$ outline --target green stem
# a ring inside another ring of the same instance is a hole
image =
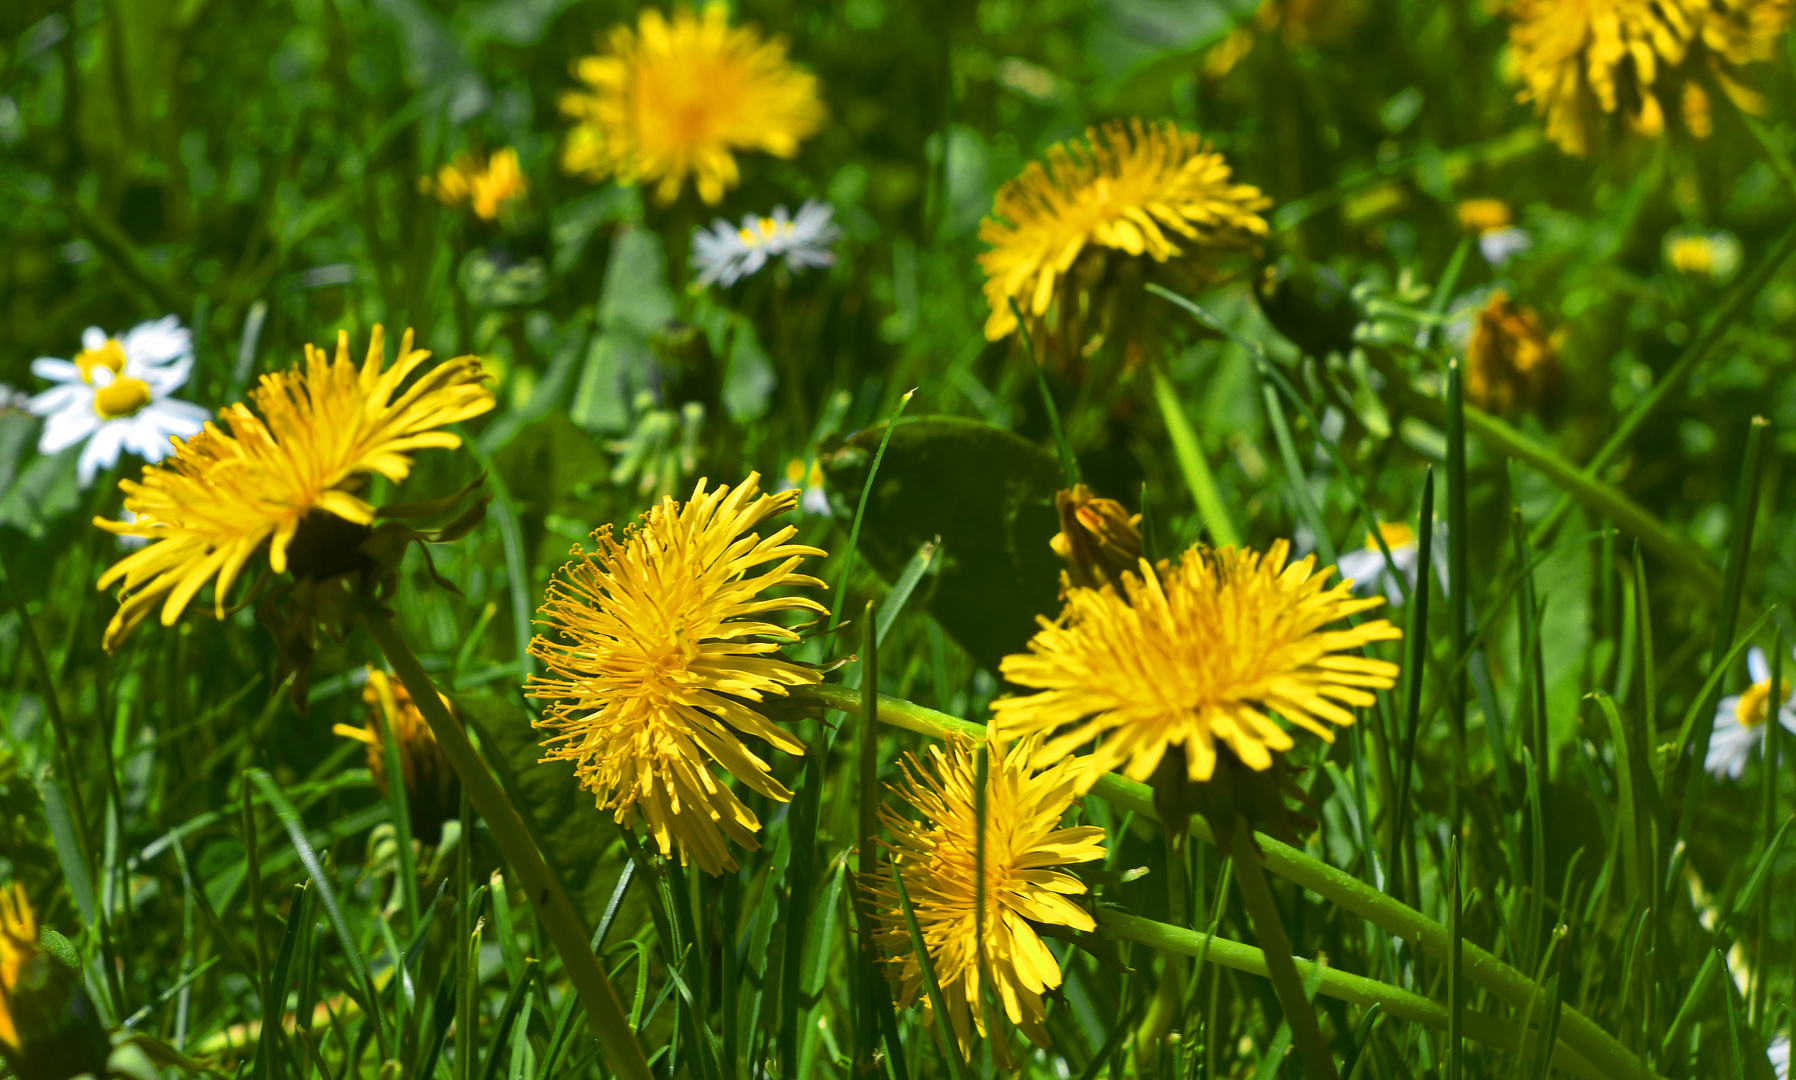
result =
[[[1447,927],[1430,919],[1364,881],[1263,834],[1256,834],[1266,869],[1409,942],[1439,962],[1448,962],[1453,940]],[[1660,1080],[1657,1074],[1645,1068],[1638,1057],[1579,1011],[1565,1005],[1559,1036],[1604,1075],[1619,1080]],[[1468,940],[1462,943],[1464,977],[1509,1006],[1523,1010],[1539,991],[1533,980]],[[893,697],[881,694],[878,699],[879,722],[938,738],[954,733],[981,742],[986,736],[986,727]],[[1159,821],[1149,786],[1111,772],[1098,779],[1090,793],[1124,810]],[[796,688],[792,697],[851,714],[859,712],[861,693],[835,684]],[[1201,815],[1191,818],[1188,832],[1206,843],[1217,843]]]
[[[1154,395],[1183,476],[1215,543],[1219,546],[1239,545],[1240,536],[1217,489],[1214,477],[1205,459],[1200,445],[1163,363],[1155,361],[1150,366]]]
[[[1194,957],[1202,955],[1222,967],[1270,979],[1270,968],[1263,950],[1245,944],[1135,916],[1110,908],[1099,908],[1095,917],[1100,933],[1135,942],[1163,951]],[[1442,1031],[1449,1029],[1448,1009],[1426,997],[1368,978],[1322,966],[1318,993],[1364,1008],[1376,1004],[1386,1013]],[[1513,1022],[1467,1009],[1462,1017],[1465,1036],[1507,1052],[1520,1045],[1520,1032]],[[1613,1080],[1564,1040],[1555,1044],[1554,1067],[1587,1080]],[[1294,959],[1290,962],[1301,979],[1314,978],[1318,964],[1312,960]]]
[[[1237,856],[1235,876],[1255,930],[1263,945],[1263,959],[1308,1074],[1314,1080],[1337,1080],[1338,1073],[1304,989],[1304,982],[1295,965],[1291,944],[1253,844],[1246,820],[1237,817],[1232,845]]]
[[[463,728],[452,717],[425,671],[384,611],[368,607],[360,616],[427,722],[437,742],[456,771],[475,810],[479,812],[531,901],[535,913],[560,955],[609,1067],[626,1080],[650,1080],[649,1068],[616,995],[589,944],[590,938],[560,882],[550,871],[518,813],[469,740]]]

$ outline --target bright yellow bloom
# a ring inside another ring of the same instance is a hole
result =
[[[1499,414],[1540,407],[1550,400],[1559,383],[1559,362],[1555,344],[1533,308],[1510,301],[1504,292],[1494,291],[1486,307],[1479,312],[1467,350],[1464,386],[1467,398],[1475,407]]]
[[[753,851],[760,822],[712,771],[711,762],[765,797],[787,802],[792,796],[736,733],[753,735],[790,754],[803,754],[805,746],[753,705],[821,680],[820,672],[776,656],[780,643],[798,640],[799,634],[765,617],[779,611],[828,612],[819,602],[798,596],[759,597],[768,588],[825,585],[796,570],[804,556],[827,554],[816,547],[787,543],[797,531],[789,525],[762,539],[753,529],[793,508],[801,496],[797,490],[761,496],[756,473],[739,485],[708,490],[702,478],[686,504],[667,498],[615,539],[608,525],[594,532],[595,554],[579,551],[549,588],[540,613],[560,640],[538,635],[530,648],[552,674],[531,679],[528,696],[553,700],[539,726],[557,733],[545,740],[546,760],[571,760],[581,783],[627,827],[640,809],[662,852],[692,859],[714,876],[738,866],[724,838]],[[778,564],[759,575],[748,572],[769,563]]]
[[[1510,208],[1503,200],[1494,198],[1475,198],[1459,202],[1457,209],[1457,215],[1462,227],[1471,232],[1481,234],[1513,225],[1513,216]]]
[[[1183,748],[1191,781],[1209,780],[1221,742],[1254,771],[1269,768],[1273,752],[1292,748],[1292,736],[1268,715],[1273,713],[1332,742],[1328,724],[1349,725],[1355,718],[1346,707],[1372,705],[1371,689],[1390,688],[1399,670],[1394,663],[1349,654],[1349,650],[1402,635],[1385,619],[1331,632],[1323,627],[1382,603],[1381,598],[1355,598],[1348,583],[1325,587],[1333,568],[1316,573],[1314,555],[1287,567],[1289,545],[1281,539],[1265,554],[1233,548],[1187,551],[1181,561],[1125,575],[1123,590],[1073,588],[1058,622],[1043,620],[1026,653],[1007,656],[1000,666],[1005,679],[1043,692],[993,702],[997,729],[1007,736],[1069,728],[1044,745],[1037,760],[1050,762],[1103,735],[1079,783],[1084,791],[1104,772],[1121,767],[1133,779],[1147,781],[1170,747]]]
[[[578,60],[574,72],[590,89],[569,91],[561,96],[561,110],[577,122],[563,150],[563,168],[596,181],[611,177],[628,184],[656,182],[656,200],[665,204],[676,198],[690,173],[704,202],[715,205],[739,180],[734,150],[754,150],[790,158],[819,127],[825,116],[815,77],[792,66],[783,39],[764,40],[757,28],[730,28],[725,4],[710,3],[696,16],[689,8],[676,8],[671,21],[652,7],[641,12],[636,32],[623,24],[611,29],[607,53]]]
[[[1049,150],[1046,165],[1032,161],[1019,176],[1003,184],[996,197],[993,216],[981,223],[980,239],[992,246],[978,258],[988,278],[984,290],[992,311],[985,328],[987,339],[998,340],[1017,329],[1009,300],[1035,319],[1045,318],[1068,282],[1073,263],[1088,249],[1108,249],[1161,264],[1175,260],[1200,274],[1216,252],[1252,250],[1269,229],[1257,212],[1271,203],[1252,185],[1231,183],[1228,163],[1195,133],[1180,131],[1171,121],[1151,126],[1138,119],[1129,122],[1113,121]]]
[[[907,754],[903,779],[892,789],[923,816],[916,822],[882,805],[880,817],[894,839],[891,847],[962,1052],[971,1053],[974,1027],[983,1036],[988,1026],[981,987],[982,959],[1006,1015],[1036,1046],[1049,1046],[1042,995],[1062,985],[1060,968],[1031,923],[1094,930],[1092,915],[1067,897],[1086,893],[1085,884],[1059,867],[1103,859],[1104,831],[1094,826],[1059,827],[1075,795],[1077,763],[1067,759],[1033,774],[1029,761],[1040,749],[1038,737],[1010,745],[991,743],[986,792],[984,927],[980,927],[977,862],[976,761],[972,746],[962,738],[929,750],[927,767]],[[880,913],[878,935],[902,1007],[922,999],[936,1021],[923,989],[922,974],[889,866],[867,886]],[[1003,1039],[993,1045],[1002,1054]]]
[[[366,761],[378,788],[385,794],[389,789],[384,740],[386,731],[394,732],[398,740],[402,779],[407,797],[411,834],[427,846],[440,841],[442,823],[459,813],[460,782],[423,715],[404,685],[377,668],[369,667],[362,697],[369,710],[363,727],[339,723],[333,726],[334,733],[362,742],[366,748]],[[446,707],[455,710],[448,698],[439,694]]]
[[[506,147],[485,160],[464,152],[439,171],[434,183],[426,180],[423,185],[447,206],[469,205],[478,218],[489,221],[496,220],[503,204],[526,193],[527,185],[515,149]]]
[[[1516,0],[1507,8],[1514,21],[1509,35],[1516,67],[1524,86],[1518,98],[1533,102],[1546,122],[1547,134],[1567,152],[1582,157],[1593,149],[1604,117],[1623,114],[1634,133],[1653,138],[1664,132],[1667,108],[1676,105],[1688,129],[1700,139],[1711,131],[1708,97],[1693,76],[1710,75],[1737,105],[1751,112],[1763,111],[1763,98],[1737,80],[1735,68],[1772,57],[1791,19],[1791,0]]]
[[[14,1020],[10,1000],[21,987],[22,975],[27,964],[41,956],[38,923],[22,885],[15,882],[11,889],[0,888],[0,1045],[16,1052],[23,1049],[22,1040]]]
[[[263,376],[250,396],[255,412],[240,402],[220,411],[222,425],[209,422],[201,433],[178,444],[174,456],[144,469],[141,482],[121,481],[132,522],[95,518],[95,525],[114,533],[146,538],[151,543],[112,566],[99,580],[100,589],[122,580],[121,606],[106,630],[104,645],[110,652],[160,603],[162,624],[172,625],[200,589],[213,580],[215,612],[222,618],[231,586],[251,557],[266,551],[270,571],[321,580],[357,567],[377,510],[357,495],[369,473],[399,482],[408,475],[413,451],[457,447],[461,439],[439,428],[489,411],[494,401],[476,357],[466,356],[438,365],[400,390],[430,352],[412,348],[412,332],[406,331],[394,366],[384,371],[384,330],[376,325],[365,361],[358,367],[351,358],[347,332],[340,333],[335,358],[308,344],[306,367]]]

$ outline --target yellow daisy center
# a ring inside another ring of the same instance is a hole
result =
[[[1669,246],[1669,260],[1675,269],[1682,273],[1694,276],[1706,276],[1712,272],[1715,260],[1714,246],[1707,236],[1687,236],[1674,239]]]
[[[1756,683],[1741,694],[1735,709],[1736,719],[1742,727],[1755,727],[1765,723],[1769,716],[1770,680]],[[1791,693],[1791,683],[1786,678],[1783,682],[1781,700],[1788,700]]]
[[[129,377],[117,377],[106,385],[97,389],[94,398],[94,409],[101,418],[109,420],[132,416],[148,404],[152,398],[148,384],[142,380]]]
[[[93,349],[86,349],[77,354],[74,360],[84,381],[93,385],[95,370],[103,367],[116,375],[122,372],[128,361],[120,340],[110,337],[100,347]]]
[[[738,236],[743,244],[751,248],[758,247],[790,234],[795,230],[791,222],[781,223],[770,217],[760,217],[752,229],[747,227],[738,230]]]

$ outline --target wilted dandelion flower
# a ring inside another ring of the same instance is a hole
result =
[[[1689,277],[1704,279],[1717,284],[1726,284],[1739,269],[1742,253],[1741,244],[1735,235],[1725,230],[1710,231],[1681,229],[1667,233],[1663,245],[1666,261],[1677,272]]]
[[[926,764],[907,754],[902,779],[891,788],[922,816],[915,821],[882,804],[879,815],[894,839],[889,848],[901,876],[962,1053],[971,1053],[974,1029],[983,1037],[988,1029],[981,975],[982,963],[993,984],[985,990],[1000,1002],[1006,1016],[1035,1046],[1049,1046],[1042,995],[1062,985],[1061,971],[1033,923],[1094,930],[1092,915],[1069,898],[1087,891],[1080,879],[1059,868],[1104,858],[1103,829],[1090,826],[1060,827],[1075,794],[1077,763],[1065,759],[1036,774],[1030,767],[1041,739],[1019,740],[1008,748],[992,742],[986,788],[983,921],[979,913],[977,859],[977,764],[971,743],[961,738],[928,750]],[[883,874],[865,883],[879,910],[878,939],[902,1007],[921,1001],[932,1010],[889,864]],[[1002,1055],[1004,1040],[992,1044]]]
[[[577,122],[563,150],[563,168],[594,180],[614,177],[623,184],[654,183],[657,201],[667,203],[676,198],[689,174],[704,202],[715,205],[739,181],[735,150],[756,150],[790,158],[825,118],[815,77],[792,66],[783,39],[765,40],[754,27],[730,28],[725,4],[711,2],[697,16],[689,8],[677,8],[671,20],[653,8],[642,11],[636,32],[621,24],[611,30],[607,53],[578,60],[575,74],[589,89],[564,92],[560,109]]]
[[[1180,131],[1174,123],[1147,124],[1138,119],[1129,122],[1113,121],[1049,150],[1046,163],[1030,162],[1021,175],[1003,184],[996,197],[993,216],[981,223],[980,239],[992,247],[978,257],[987,277],[984,292],[992,310],[985,327],[987,339],[998,340],[1017,329],[1010,300],[1035,319],[1045,319],[1057,301],[1072,305],[1073,277],[1101,277],[1103,273],[1071,274],[1082,254],[1115,253],[1173,267],[1200,281],[1214,276],[1213,260],[1218,253],[1253,251],[1269,229],[1257,212],[1271,202],[1254,186],[1232,182],[1229,164],[1195,133]]]
[[[1072,586],[1095,588],[1108,584],[1120,587],[1123,575],[1136,570],[1143,554],[1143,541],[1139,530],[1140,514],[1130,515],[1122,505],[1114,500],[1094,497],[1087,485],[1077,484],[1072,489],[1056,492],[1056,504],[1061,530],[1050,539],[1050,546],[1068,565],[1068,580]]]
[[[18,1077],[71,1077],[85,1073],[104,1075],[110,1045],[76,971],[40,945],[40,927],[22,884],[17,883],[0,889],[0,1060]]]
[[[451,163],[442,167],[433,182],[427,179],[422,185],[447,206],[468,205],[477,217],[486,221],[496,220],[504,204],[527,193],[527,184],[515,149],[508,147],[500,150],[487,159],[468,153],[459,154]]]
[[[754,529],[797,505],[797,491],[763,496],[753,473],[740,486],[709,489],[702,478],[685,504],[666,498],[616,539],[607,525],[593,533],[597,552],[575,554],[549,589],[539,614],[555,634],[535,637],[530,650],[551,672],[531,679],[527,695],[552,701],[538,726],[555,733],[544,740],[545,760],[572,760],[578,779],[627,828],[641,812],[663,855],[677,850],[713,875],[737,868],[725,838],[753,851],[760,820],[712,771],[712,763],[767,798],[786,802],[792,796],[741,738],[752,735],[789,754],[803,754],[805,745],[767,718],[755,704],[821,680],[819,672],[777,656],[781,643],[799,640],[796,632],[765,618],[778,611],[828,612],[815,600],[794,596],[762,597],[767,589],[791,586],[825,587],[821,581],[796,571],[804,556],[824,556],[822,549],[788,542],[797,531],[789,525],[761,538]]]
[[[783,205],[775,208],[771,216],[745,215],[739,228],[719,217],[710,228],[695,231],[692,244],[692,266],[699,271],[698,283],[705,286],[716,282],[728,287],[760,270],[770,259],[783,257],[789,271],[834,265],[835,257],[830,247],[840,236],[840,229],[832,222],[833,206],[811,198],[802,205],[796,217],[791,216]]]
[[[1712,775],[1738,780],[1743,774],[1745,766],[1753,751],[1763,744],[1764,726],[1771,712],[1771,669],[1764,649],[1755,646],[1748,650],[1747,662],[1752,685],[1742,693],[1723,697],[1718,705],[1705,767]],[[1777,714],[1780,724],[1796,735],[1796,705],[1790,702],[1792,673],[1784,675],[1778,698]]]
[[[142,537],[152,542],[113,565],[99,580],[100,589],[122,581],[121,606],[107,627],[103,643],[110,652],[159,604],[162,624],[171,626],[203,586],[213,581],[215,614],[223,618],[232,585],[251,558],[264,553],[272,574],[291,572],[296,583],[319,583],[351,574],[390,571],[405,543],[424,534],[374,521],[382,512],[357,495],[371,473],[397,483],[409,474],[412,453],[423,448],[457,448],[461,439],[440,428],[484,413],[494,405],[477,357],[465,356],[438,365],[400,390],[430,353],[412,348],[412,332],[405,333],[395,365],[384,371],[384,330],[376,325],[365,361],[359,366],[351,359],[347,332],[340,332],[335,357],[308,344],[305,367],[263,376],[249,397],[255,411],[240,402],[225,409],[198,434],[180,443],[169,461],[145,468],[141,482],[121,481],[132,522],[96,517],[94,524],[115,534]]]
[[[459,812],[460,782],[424,717],[404,685],[378,669],[369,667],[362,695],[368,717],[363,727],[339,723],[332,728],[336,734],[357,740],[366,746],[366,762],[378,788],[385,794],[389,788],[384,741],[389,731],[396,735],[412,835],[425,845],[435,845],[441,838],[442,824]],[[448,698],[439,694],[446,708],[456,710]]]
[[[1347,707],[1372,705],[1372,690],[1392,687],[1399,668],[1391,662],[1349,654],[1367,644],[1401,638],[1401,631],[1382,618],[1336,631],[1324,627],[1383,602],[1377,598],[1354,598],[1348,585],[1325,586],[1333,568],[1317,573],[1313,555],[1288,566],[1289,544],[1281,539],[1264,555],[1247,549],[1188,550],[1179,563],[1150,568],[1145,561],[1115,589],[1072,588],[1060,619],[1042,622],[1026,653],[1004,657],[1000,672],[1012,683],[1042,692],[995,701],[996,726],[1003,735],[1061,731],[1045,744],[1037,760],[1052,761],[1101,736],[1079,783],[1084,791],[1104,772],[1119,768],[1132,779],[1147,781],[1170,750],[1184,752],[1189,781],[1210,780],[1220,743],[1256,772],[1271,767],[1273,752],[1290,749],[1295,742],[1273,714],[1332,742],[1329,724],[1348,725],[1355,719]]]
[[[51,454],[85,441],[77,468],[80,487],[89,487],[100,470],[116,465],[121,450],[128,450],[148,462],[157,462],[170,452],[170,438],[196,434],[207,419],[206,409],[168,396],[185,384],[193,363],[191,334],[174,315],[138,325],[120,337],[110,337],[94,326],[83,333],[83,349],[71,360],[40,358],[32,363],[32,373],[58,385],[31,398],[25,407],[46,420],[39,444],[40,453]]]
[[[1538,314],[1531,307],[1511,301],[1502,290],[1495,290],[1476,317],[1467,349],[1464,382],[1466,397],[1475,406],[1491,413],[1506,414],[1519,409],[1536,409],[1547,403],[1558,388],[1560,373],[1556,342],[1546,331]]]
[[[1516,68],[1524,86],[1518,97],[1533,104],[1546,121],[1547,135],[1571,155],[1585,156],[1597,141],[1605,117],[1621,114],[1633,132],[1651,138],[1664,133],[1667,111],[1676,108],[1689,132],[1701,139],[1711,132],[1710,102],[1701,80],[1708,76],[1743,110],[1761,113],[1764,99],[1737,79],[1737,67],[1771,58],[1790,20],[1791,0],[1516,0],[1507,9],[1514,22],[1509,35]]]
[[[1396,574],[1400,574],[1407,587],[1412,590],[1416,587],[1419,567],[1420,547],[1417,531],[1405,522],[1379,522],[1376,527],[1376,533],[1369,531],[1362,549],[1340,555],[1337,568],[1342,577],[1352,580],[1355,593],[1375,593],[1383,596],[1395,606],[1402,606],[1404,593],[1397,583]],[[1444,526],[1437,526],[1431,552],[1431,560],[1444,593],[1447,586]],[[1380,537],[1391,554],[1388,564],[1378,542]]]
[[[1488,198],[1475,198],[1458,203],[1457,213],[1461,226],[1476,235],[1481,254],[1492,266],[1501,267],[1516,255],[1532,248],[1532,239],[1526,231],[1514,225],[1512,214],[1508,205],[1500,199]]]

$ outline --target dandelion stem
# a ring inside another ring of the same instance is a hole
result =
[[[590,939],[562,885],[549,870],[518,813],[472,745],[464,730],[450,715],[431,680],[385,611],[363,608],[361,618],[428,723],[440,747],[456,771],[473,806],[487,824],[557,950],[580,999],[608,1066],[619,1076],[631,1080],[649,1080],[649,1069],[616,994],[588,943]]]
[[[1237,818],[1232,846],[1235,850],[1236,878],[1255,931],[1261,941],[1267,976],[1272,982],[1308,1074],[1314,1080],[1336,1080],[1338,1073],[1304,989],[1304,983],[1295,966],[1291,945],[1245,820]]]

